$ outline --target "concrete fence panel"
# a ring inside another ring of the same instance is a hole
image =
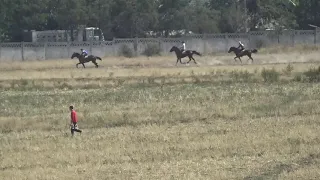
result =
[[[292,46],[300,44],[307,44],[309,45],[320,44],[320,29],[319,29],[306,31],[296,30],[272,31],[256,31],[245,33],[204,34],[196,34],[178,38],[144,38],[122,39],[115,39],[111,41],[73,42],[47,42],[27,43],[23,42],[13,43],[0,43],[0,61],[21,61],[38,60],[55,59],[70,58],[73,52],[80,52],[81,48],[86,49],[91,54],[102,57],[109,56],[119,56],[123,55],[124,46],[135,55],[143,55],[148,46],[153,45],[160,47],[161,53],[163,55],[174,54],[169,52],[172,47],[175,46],[180,47],[182,41],[186,41],[186,49],[195,50],[203,54],[220,53],[218,52],[226,53],[231,46],[238,46],[238,42],[241,41],[245,44],[246,48],[258,48],[277,45]]]

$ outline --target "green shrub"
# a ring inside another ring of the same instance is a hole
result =
[[[270,70],[271,69],[266,69],[264,67],[261,73],[262,79],[263,77],[264,82],[278,82],[279,80],[280,73],[278,72],[273,68]]]
[[[306,78],[305,79],[305,75],[298,73],[300,74],[295,75],[293,79],[293,81],[300,82],[304,82]]]
[[[320,82],[320,66],[317,68],[311,68],[307,71],[303,73],[306,77],[306,80],[309,82]]]
[[[120,53],[119,51],[120,55],[121,55],[125,57],[130,58],[134,57],[134,53],[133,50],[127,45],[125,44],[121,46],[120,49]]]
[[[143,55],[150,57],[151,56],[155,56],[160,55],[161,51],[160,47],[158,46],[160,45],[154,44],[147,44],[147,46],[143,53]]]
[[[294,68],[293,67],[290,63],[289,63],[285,69],[283,69],[283,73],[286,75],[291,75],[292,72]]]

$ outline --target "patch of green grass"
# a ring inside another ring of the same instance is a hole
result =
[[[261,72],[261,75],[264,81],[264,82],[268,82],[272,83],[273,82],[277,82],[279,81],[280,73],[275,70],[274,68],[270,69],[267,69],[263,68]]]

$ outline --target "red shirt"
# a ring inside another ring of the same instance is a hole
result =
[[[77,123],[78,121],[77,117],[76,112],[77,111],[73,110],[71,112],[71,120],[73,123]]]

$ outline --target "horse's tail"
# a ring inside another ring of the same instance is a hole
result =
[[[102,59],[100,57],[96,56],[96,58],[102,61]]]
[[[254,49],[250,52],[255,53],[259,52],[258,51],[257,49]]]
[[[200,53],[196,51],[192,51],[192,53],[200,56],[202,55]]]

